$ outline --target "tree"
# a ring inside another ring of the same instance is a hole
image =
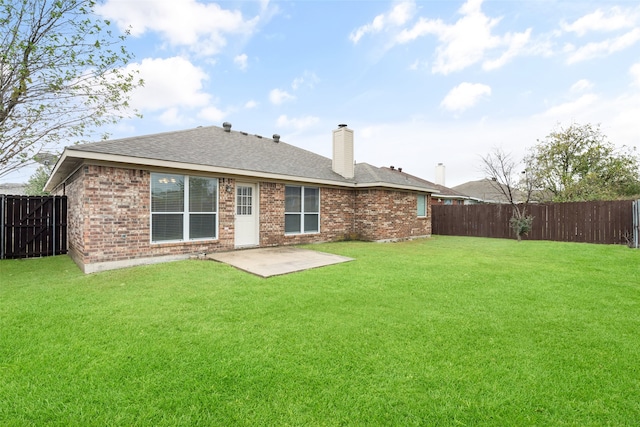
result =
[[[551,200],[558,202],[615,199],[634,196],[640,194],[640,181],[638,157],[635,152],[626,147],[616,148],[601,131],[599,126],[573,124],[565,128],[559,127],[532,148],[526,160],[541,189],[548,193]]]
[[[532,223],[534,218],[528,214],[527,210],[535,189],[535,181],[527,169],[514,160],[511,154],[507,153],[499,148],[494,148],[492,152],[482,158],[483,162],[483,170],[496,190],[500,193],[504,195],[513,209],[513,213],[510,221],[510,225],[516,235],[518,241],[531,230]]]
[[[100,20],[93,12],[96,2],[92,0],[0,0],[0,177],[32,161],[35,154],[45,147],[53,148],[58,142],[92,138],[100,127],[136,113],[128,105],[129,93],[144,82],[136,79],[136,73],[125,71],[125,66],[133,58],[123,45],[127,34],[117,37],[112,34],[109,21]]]
[[[44,190],[45,185],[50,175],[51,171],[49,167],[43,165],[39,167],[29,179],[25,187],[24,192],[26,195],[35,196],[40,196],[49,195],[49,193]]]

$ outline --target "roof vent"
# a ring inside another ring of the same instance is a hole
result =
[[[280,135],[278,134],[273,134],[273,141],[277,143],[280,141]]]
[[[257,134],[255,134],[256,137],[260,139],[262,139],[262,136]]]
[[[402,172],[402,168],[400,166],[398,169],[399,172]]]
[[[228,122],[224,122],[223,125],[222,125],[226,133],[231,131],[232,124]]]
[[[394,170],[395,168],[392,164],[390,167],[391,170]]]

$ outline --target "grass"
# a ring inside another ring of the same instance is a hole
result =
[[[45,425],[85,426],[134,425],[172,426],[177,425],[379,425],[612,426],[637,425],[640,415],[640,252],[625,247],[439,236],[424,240],[392,244],[352,242],[317,245],[311,248],[357,258],[352,262],[264,280],[215,262],[187,261],[85,275],[65,256],[28,260],[0,261],[0,424],[4,426]]]

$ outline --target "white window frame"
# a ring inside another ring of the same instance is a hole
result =
[[[211,212],[195,212],[190,211],[189,206],[190,176],[166,172],[152,172],[151,174],[149,211],[150,209],[150,244],[156,244],[171,243],[193,241],[215,241],[219,239],[219,205],[220,191],[218,178],[201,176],[192,176],[195,178],[201,178],[215,180],[216,192],[216,196],[215,211]],[[182,177],[184,185],[183,206],[183,210],[179,212],[153,212],[153,180],[162,175],[173,175]],[[154,240],[153,235],[153,214],[181,214],[183,225],[183,235],[182,239],[164,240]],[[213,215],[215,218],[214,233],[215,237],[194,238],[190,238],[190,214],[202,214]]]
[[[285,235],[317,234],[321,233],[321,217],[320,213],[321,209],[321,192],[320,187],[305,186],[297,185],[285,185],[285,202],[286,200],[286,188],[301,188],[300,198],[301,208],[300,212],[286,212],[286,202],[285,204]],[[313,212],[305,210],[305,191],[307,188],[317,190],[318,198],[318,210]],[[300,215],[300,231],[294,232],[286,232],[286,215]],[[317,215],[318,219],[318,225],[317,230],[306,232],[304,231],[305,215]]]
[[[423,194],[418,194],[416,199],[417,203],[417,217],[420,218],[426,218],[427,216],[428,208],[427,204],[428,198],[427,200],[427,195]],[[420,215],[420,199],[424,199],[424,215]]]

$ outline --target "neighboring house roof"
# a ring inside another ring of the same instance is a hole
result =
[[[467,195],[444,186],[443,185],[435,184],[436,191],[432,196],[437,197],[448,199],[471,199],[471,197]]]
[[[26,185],[28,184],[22,183],[4,183],[0,185],[0,194],[9,195],[25,195]]]
[[[50,191],[62,182],[86,160],[114,162],[147,166],[160,167],[254,177],[278,179],[354,187],[370,187],[377,186],[433,192],[433,187],[407,174],[401,174],[364,163],[355,164],[355,178],[347,179],[333,171],[331,159],[280,141],[233,130],[229,131],[217,126],[209,126],[180,131],[170,132],[71,146],[66,148],[56,165],[46,188]]]
[[[468,195],[473,198],[475,198],[487,203],[511,203],[500,190],[499,187],[504,187],[503,185],[495,181],[488,179],[483,179],[476,181],[470,181],[460,185],[453,187],[453,189]],[[514,190],[515,200],[517,202],[523,198],[521,193],[517,190]]]
[[[448,187],[425,180],[416,176],[411,175],[401,171],[397,169],[387,168],[381,168],[381,169],[409,176],[416,180],[420,181],[427,186],[434,189],[432,196],[435,197],[450,199],[471,199],[471,197],[454,190]]]

